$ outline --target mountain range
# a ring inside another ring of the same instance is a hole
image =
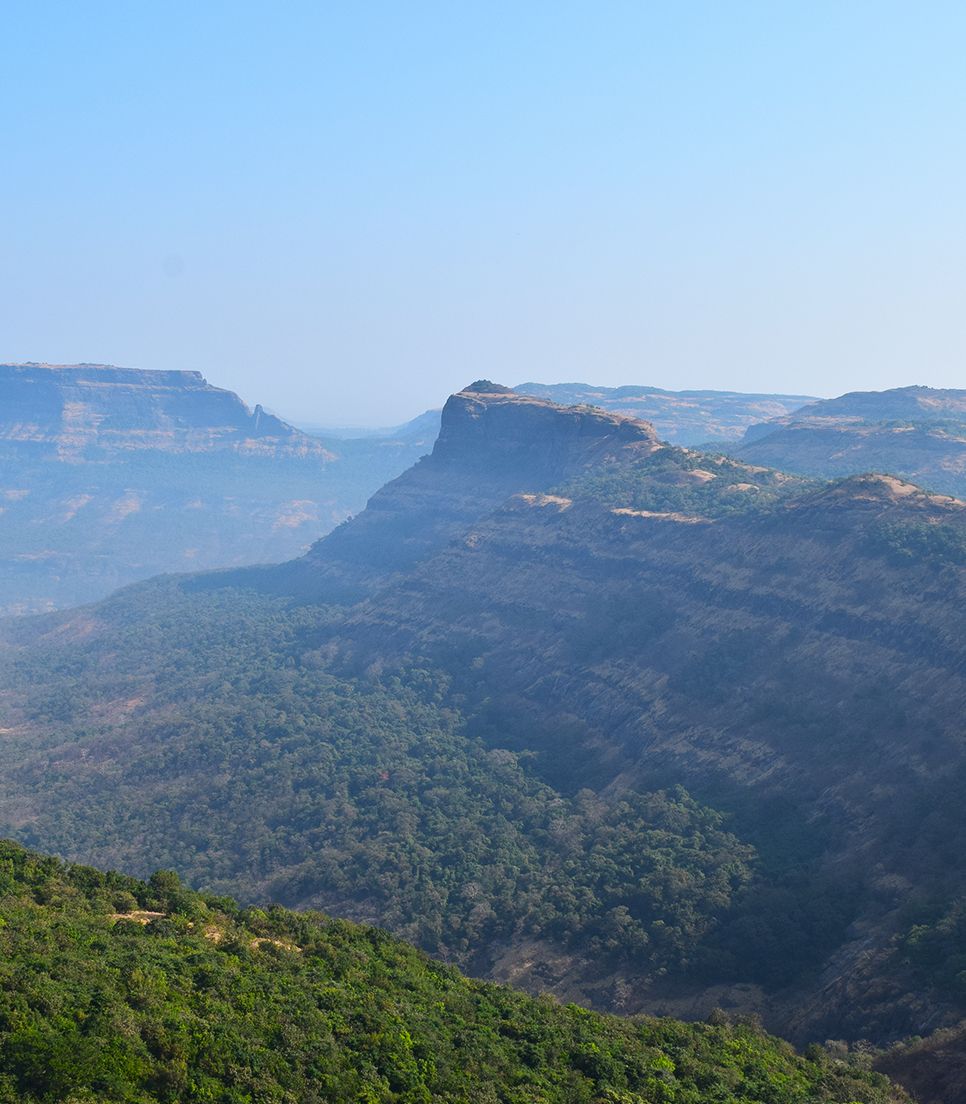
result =
[[[717,1006],[763,1016],[768,1027],[801,1043],[831,1038],[882,1044],[956,1023],[966,1012],[959,962],[966,936],[961,789],[966,762],[960,736],[966,644],[961,628],[966,542],[966,505],[887,475],[855,475],[829,483],[663,442],[646,422],[585,406],[565,407],[481,380],[447,401],[434,450],[372,497],[367,508],[293,562],[142,583],[85,610],[6,622],[0,663],[6,759],[0,770],[0,828],[33,847],[139,874],[167,865],[212,890],[375,922],[474,973],[614,1011],[706,1016]],[[901,1067],[920,1085],[929,1051]]]
[[[726,446],[729,452],[745,461],[831,479],[858,472],[875,471],[896,475],[936,492],[966,498],[966,391],[912,386],[881,392],[854,392],[834,399],[810,403],[790,413],[749,426],[738,444]]]
[[[257,407],[249,409],[235,393],[211,386],[198,372],[142,371],[99,365],[6,364],[0,368],[0,612],[38,612],[101,598],[118,586],[165,571],[192,570],[286,559],[300,553],[317,537],[363,506],[369,494],[431,448],[432,436],[412,430],[399,437],[361,440],[319,440]]]
[[[681,445],[699,445],[713,441],[738,441],[749,427],[768,420],[789,417],[795,410],[816,401],[813,397],[781,394],[761,394],[708,390],[671,391],[651,386],[632,385],[605,387],[583,383],[544,384],[528,382],[515,386],[516,393],[544,399],[563,405],[590,405],[601,409],[634,417],[652,424],[662,440]]]
[[[0,613],[44,612],[102,598],[121,585],[167,571],[201,570],[291,559],[347,517],[361,510],[371,494],[430,450],[439,430],[439,411],[429,411],[407,423],[390,429],[296,428],[258,406],[251,410],[235,393],[211,385],[197,372],[135,370],[95,364],[57,365],[0,364],[0,568]],[[654,417],[664,437],[674,440],[737,437],[746,426],[767,417],[786,415],[807,399],[708,392],[666,392],[651,388],[600,389],[584,385],[564,385],[572,400]],[[543,385],[524,385],[523,391],[547,392]]]

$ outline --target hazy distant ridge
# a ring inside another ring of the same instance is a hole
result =
[[[135,370],[104,365],[0,364],[0,612],[38,611],[93,600],[124,584],[159,573],[284,560],[298,554],[351,513],[361,509],[374,489],[410,465],[432,443],[415,432],[404,438],[372,441],[325,441],[301,431],[258,406],[250,408],[234,392],[210,385],[199,372]]]

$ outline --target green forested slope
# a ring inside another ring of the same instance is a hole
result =
[[[722,518],[739,514],[763,512],[783,500],[809,489],[809,480],[774,470],[751,466],[726,457],[673,446],[665,445],[648,456],[626,464],[602,466],[583,473],[560,488],[562,494],[610,508],[684,513],[710,518]]]
[[[874,1104],[905,1099],[881,1077],[824,1057],[815,1047],[806,1059],[750,1026],[607,1017],[468,979],[377,930],[280,909],[241,911],[232,901],[188,892],[170,873],[155,874],[148,883],[61,863],[0,842],[0,1100],[7,1102],[178,1102],[182,1104],[351,1104],[457,1102],[464,1104],[592,1104],[820,1104],[824,1102]]]
[[[755,850],[728,831],[722,817],[679,790],[600,796],[587,789],[564,795],[535,777],[525,757],[467,736],[458,713],[443,704],[445,683],[425,670],[411,670],[387,680],[337,678],[326,672],[312,640],[330,624],[332,611],[234,591],[197,591],[163,579],[113,598],[108,638],[85,637],[84,657],[57,639],[10,663],[7,676],[47,688],[31,700],[32,720],[23,744],[10,732],[0,805],[4,818],[22,821],[22,839],[34,845],[137,872],[173,865],[194,883],[259,899],[330,908],[359,919],[374,919],[426,949],[468,963],[498,942],[535,938],[653,972],[687,968],[702,958],[701,944],[741,897],[755,874]],[[38,749],[35,741],[37,723],[48,733]]]

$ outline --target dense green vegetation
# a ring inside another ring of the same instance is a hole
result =
[[[467,963],[500,941],[536,937],[592,956],[611,956],[651,973],[685,969],[754,876],[754,850],[727,830],[722,817],[679,790],[601,798],[587,790],[565,797],[532,775],[524,756],[466,737],[457,714],[443,706],[443,679],[421,670],[383,682],[342,680],[324,672],[314,640],[332,614],[224,590],[189,593],[163,580],[114,599],[117,609],[132,602],[120,636],[112,635],[109,655],[101,656],[94,640],[84,658],[55,644],[33,654],[46,689],[31,706],[50,727],[51,750],[30,756],[3,779],[9,809],[30,794],[43,795],[19,835],[31,845],[144,873],[158,865],[175,866],[193,883],[241,894],[245,899],[320,905],[379,922],[426,949]],[[90,702],[115,702],[123,727],[110,717],[92,726]],[[149,693],[154,697],[149,719],[126,707]]]
[[[946,903],[922,910],[898,941],[900,953],[921,973],[928,982],[961,1002],[966,998],[966,899],[959,898]]]
[[[597,467],[569,482],[558,492],[576,498],[590,498],[607,506],[717,517],[761,511],[808,486],[808,481],[768,469],[751,467],[728,458],[666,445],[652,454],[632,463]]]
[[[937,565],[963,566],[966,562],[966,519],[951,519],[942,524],[925,522],[880,522],[870,534],[869,546],[871,551],[886,555],[897,564],[912,564],[926,559]]]
[[[806,1058],[747,1024],[694,1024],[652,1019],[619,1020],[467,979],[377,930],[277,908],[240,910],[231,900],[188,892],[171,873],[159,872],[147,883],[58,862],[0,842],[0,1101],[21,1104],[116,1102],[190,1104],[428,1104],[433,1101],[467,1104],[816,1104],[877,1104],[904,1099],[882,1077],[829,1058],[813,1047]]]

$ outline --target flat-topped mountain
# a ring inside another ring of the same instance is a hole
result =
[[[324,445],[257,406],[251,411],[235,393],[210,385],[199,372],[134,370],[103,365],[0,364],[0,441],[43,446],[40,454],[79,461],[144,449],[162,452],[205,451],[220,449],[279,451],[289,449],[328,458]]]
[[[649,454],[661,446],[652,427],[625,416],[597,411],[566,409],[482,380],[449,398],[443,409],[440,431],[431,453],[375,494],[362,514],[332,534],[329,543],[315,545],[304,563],[296,566],[312,590],[336,572],[341,579],[355,578],[358,584],[371,585],[374,571],[399,570],[440,547],[472,521],[518,491],[534,491],[572,477],[591,466]]]
[[[564,405],[588,404],[608,411],[625,414],[652,423],[662,439],[675,444],[698,445],[705,442],[739,440],[749,426],[768,419],[785,417],[797,409],[815,401],[813,397],[781,394],[760,394],[706,390],[670,391],[655,387],[634,385],[606,387],[583,383],[545,384],[523,383],[514,388],[519,393],[545,399]]]
[[[799,1041],[870,1038],[882,1042],[958,1021],[966,1009],[951,963],[959,960],[966,881],[957,858],[966,842],[962,805],[966,574],[966,506],[888,475],[862,475],[829,484],[662,442],[647,424],[585,408],[566,408],[481,381],[450,399],[434,452],[373,496],[368,508],[286,566],[149,582],[82,611],[8,624],[0,664],[6,755],[0,767],[0,829],[69,857],[138,871],[175,864],[198,885],[377,922],[476,973],[616,1010],[706,1016],[717,1004],[754,1013]]]
[[[815,400],[811,397],[718,391],[670,391],[648,386],[605,387],[584,383],[562,384],[523,383],[513,388],[515,394],[548,400],[566,406],[589,405],[606,412],[620,414],[649,422],[662,440],[675,444],[694,445],[712,441],[738,441],[747,428],[766,419],[781,417]],[[351,436],[404,436],[415,429],[422,433],[430,429],[434,435],[439,430],[440,410],[429,410],[412,422],[392,430],[329,429],[313,426],[303,427],[316,435],[333,439]]]
[[[459,461],[491,472],[496,469],[535,481],[535,485],[548,479],[561,478],[595,462],[605,462],[630,446],[652,451],[660,441],[653,427],[627,416],[593,409],[562,408],[557,404],[530,397],[488,381],[478,381],[447,400],[432,458],[435,464]]]
[[[352,512],[362,508],[370,493],[429,449],[432,440],[413,432],[400,439],[325,441],[302,432],[257,406],[252,410],[233,392],[212,386],[198,372],[140,371],[106,365],[0,365],[0,611],[25,612],[65,606],[100,598],[119,585],[158,573],[284,560],[296,555]]]
[[[836,477],[867,471],[889,472],[938,492],[966,497],[966,390],[940,390],[917,386],[878,392],[857,392],[803,406],[793,413],[750,426],[741,442],[728,450],[733,455],[750,462],[821,477]]]

